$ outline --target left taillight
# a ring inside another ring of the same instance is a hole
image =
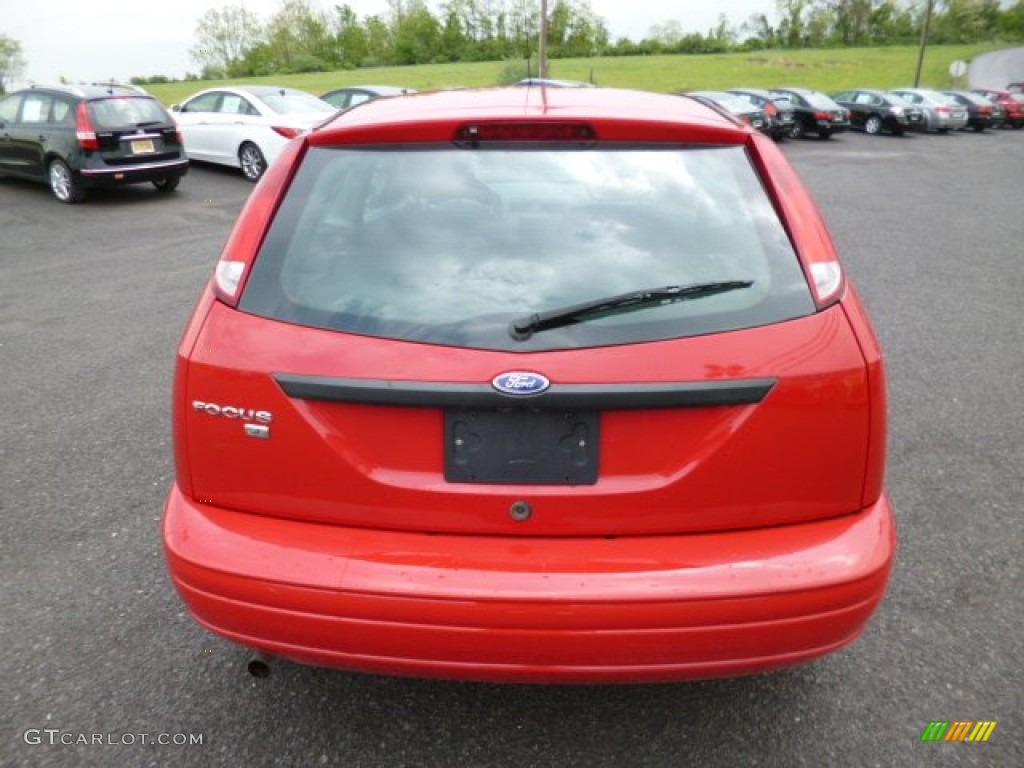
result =
[[[81,147],[86,150],[98,150],[100,147],[99,141],[86,102],[80,102],[77,108],[76,117],[76,137]]]
[[[184,146],[184,137],[182,133],[181,128],[176,119],[175,120],[173,116],[169,116],[169,121],[174,128],[174,134],[176,142],[181,146]]]
[[[263,175],[250,195],[223,249],[215,270],[212,283],[214,293],[219,300],[232,307],[237,305],[248,273],[248,269],[259,249],[275,213],[306,148],[305,142],[293,142],[286,146],[281,154]]]

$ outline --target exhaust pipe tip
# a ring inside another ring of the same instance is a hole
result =
[[[247,671],[253,677],[259,679],[267,679],[271,674],[270,658],[264,654],[257,652],[250,659],[247,664]]]

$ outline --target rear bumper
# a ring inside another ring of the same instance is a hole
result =
[[[948,117],[937,115],[926,121],[927,128],[937,130],[960,130],[967,127],[968,122],[966,117],[958,118]]]
[[[189,162],[187,158],[176,160],[160,161],[121,166],[113,166],[103,165],[99,167],[91,167],[83,168],[80,172],[80,176],[84,184],[91,188],[114,187],[126,184],[141,183],[166,178],[181,177],[187,174],[189,167]]]
[[[828,120],[813,120],[813,130],[820,132],[828,132],[835,134],[843,132],[850,128],[851,124],[848,122],[835,122]]]
[[[837,649],[858,637],[884,592],[896,547],[892,511],[885,496],[860,513],[827,521],[762,530],[680,536],[555,539],[445,536],[335,527],[261,517],[193,503],[174,486],[165,505],[164,538],[169,570],[175,586],[199,624],[238,643],[302,662],[372,672],[430,677],[529,682],[626,682],[674,680],[753,673],[805,661]]]

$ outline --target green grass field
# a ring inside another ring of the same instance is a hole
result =
[[[554,60],[550,66],[550,77],[589,80],[603,86],[633,88],[659,92],[744,86],[802,86],[833,92],[856,86],[886,88],[912,85],[918,52],[915,46],[784,51],[776,50],[729,54],[591,58]],[[261,83],[295,87],[316,94],[348,84],[391,84],[425,90],[496,85],[505,62],[482,62],[365,69],[235,80],[231,83]],[[922,86],[950,87],[949,64],[957,59],[968,61],[978,54],[1006,47],[1001,43],[928,47],[922,74]],[[181,82],[146,87],[167,105],[179,101],[200,89],[229,81]]]

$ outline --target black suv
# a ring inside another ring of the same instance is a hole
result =
[[[86,189],[149,182],[162,191],[173,191],[189,168],[179,130],[170,115],[157,100],[134,89],[112,85],[32,87],[0,98],[0,176],[13,176],[48,182],[55,197],[66,204],[84,200]]]

